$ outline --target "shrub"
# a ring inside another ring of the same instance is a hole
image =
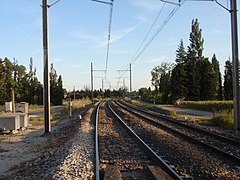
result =
[[[234,117],[233,110],[224,110],[217,112],[215,118],[214,116],[212,120],[215,125],[225,128],[229,128],[232,129],[234,125]]]

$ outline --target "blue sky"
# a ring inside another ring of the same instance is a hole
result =
[[[53,63],[58,75],[63,75],[64,87],[68,90],[72,90],[75,85],[77,90],[86,87],[90,87],[90,63],[93,62],[95,69],[105,69],[106,52],[109,18],[109,5],[102,4],[86,0],[62,0],[58,3],[49,9],[49,48],[50,62]],[[204,56],[211,58],[214,52],[220,62],[222,71],[224,68],[224,63],[231,55],[231,44],[230,13],[213,2],[202,2],[186,1],[153,41],[132,66],[133,89],[136,90],[142,87],[147,87],[151,86],[151,77],[150,72],[155,66],[159,65],[163,62],[174,62],[175,58],[175,53],[181,39],[184,41],[185,49],[189,44],[189,36],[192,19],[198,18],[203,32],[204,44]],[[1,25],[0,32],[0,57],[16,58],[18,63],[28,67],[30,57],[33,58],[34,66],[36,66],[38,78],[42,81],[43,72],[42,71],[43,64],[42,59],[42,17],[41,0],[0,0],[0,21]],[[111,40],[107,73],[107,78],[110,83],[112,88],[120,88],[124,83],[117,84],[120,74],[117,70],[127,68],[142,41],[164,3],[157,0],[115,0],[113,8]],[[174,7],[174,5],[166,4],[146,42],[157,30]],[[95,71],[94,88],[98,89],[101,88],[101,83],[104,73]],[[127,71],[124,76],[127,87],[129,84],[129,74]],[[228,6],[227,0],[219,0],[223,5]],[[109,88],[110,84],[104,82],[104,88]],[[55,0],[49,0],[49,4],[55,2]],[[170,0],[176,2],[179,0]]]

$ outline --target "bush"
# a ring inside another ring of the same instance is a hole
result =
[[[224,110],[217,112],[217,113],[216,117],[215,118],[214,116],[212,120],[215,125],[225,128],[229,128],[232,129],[234,125],[234,115],[233,110]]]
[[[180,107],[194,109],[198,110],[202,110],[211,112],[215,111],[232,110],[233,108],[233,101],[183,101],[180,105]]]

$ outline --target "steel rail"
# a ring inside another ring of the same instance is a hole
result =
[[[130,128],[128,126],[119,116],[111,107],[108,101],[108,107],[111,111],[116,117],[120,122],[132,136],[136,139],[139,144],[143,146],[145,150],[148,154],[163,170],[169,175],[173,178],[177,180],[182,180],[182,179],[168,164],[151,149],[135,132]]]
[[[134,109],[142,112],[155,117],[170,121],[171,122],[189,129],[194,130],[198,132],[206,134],[210,136],[218,139],[224,142],[231,144],[235,146],[240,147],[240,141],[235,140],[228,137],[226,137],[222,135],[216,134],[203,129],[198,128],[184,124],[173,118],[163,115],[159,114],[159,113],[148,110],[147,110],[140,108],[136,107],[125,102],[121,101],[123,104]]]
[[[197,144],[199,144],[207,148],[211,149],[216,152],[220,155],[222,155],[238,163],[240,163],[240,158],[226,152],[220,149],[208,144],[194,138],[193,138],[190,136],[179,131],[173,129],[167,126],[162,124],[159,122],[154,121],[138,113],[133,111],[119,103],[117,103],[120,107],[133,114],[136,115],[136,116],[146,120],[161,128],[163,128],[167,129],[167,130],[177,134],[178,135],[179,135],[191,142]],[[128,107],[132,108],[129,106],[128,106]]]
[[[96,180],[100,180],[99,171],[99,155],[98,140],[98,114],[101,103],[100,101],[97,105],[96,109],[95,118],[95,178]]]

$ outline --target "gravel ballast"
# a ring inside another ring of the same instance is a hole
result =
[[[46,144],[43,146],[41,146],[42,150],[41,153],[35,154],[35,156],[30,160],[25,161],[12,168],[0,176],[0,178],[19,179],[86,179],[94,179],[94,128],[92,124],[91,118],[93,108],[85,108],[89,111],[84,110],[86,114],[82,120],[77,119],[78,115],[80,111],[76,112],[71,120],[65,122],[61,126],[54,130],[48,135],[41,137],[46,140]],[[33,139],[36,138],[34,135]]]

